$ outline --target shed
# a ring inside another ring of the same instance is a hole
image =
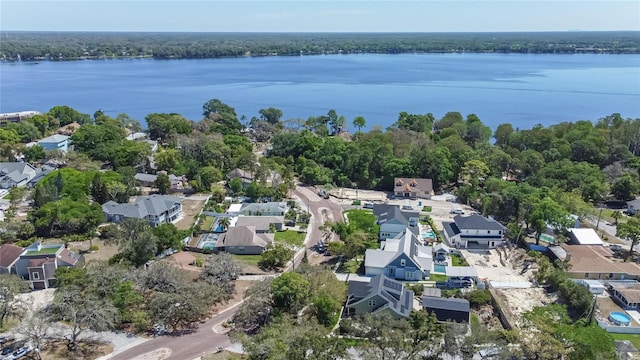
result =
[[[603,242],[594,230],[590,228],[572,228],[568,230],[570,239],[573,244],[578,245],[603,245]]]
[[[592,294],[597,295],[603,294],[605,290],[605,286],[599,281],[597,280],[583,280],[583,284]]]
[[[237,204],[230,204],[229,207],[226,212],[228,214],[234,215],[238,215],[239,214],[243,204],[239,203]]]
[[[465,299],[447,298],[443,298],[428,296],[424,296],[422,300],[422,304],[426,312],[435,314],[438,321],[465,323],[469,323],[470,309],[469,301]]]

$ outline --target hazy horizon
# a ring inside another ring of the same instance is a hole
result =
[[[371,0],[349,1],[331,1],[315,0],[281,1],[260,0],[248,1],[175,1],[152,0],[120,1],[100,0],[60,1],[2,0],[0,4],[0,31],[93,32],[115,32],[286,33],[436,33],[569,32],[640,31],[640,1],[585,1],[573,0],[487,1],[483,0],[451,1],[381,1]]]

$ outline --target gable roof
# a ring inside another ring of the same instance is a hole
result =
[[[243,170],[238,168],[236,168],[228,173],[227,176],[228,179],[240,178],[251,181],[253,180],[253,175],[248,171]]]
[[[69,136],[60,134],[56,134],[45,138],[38,141],[38,143],[60,143],[66,141],[70,138]]]
[[[626,204],[631,207],[635,208],[636,209],[640,209],[640,199],[637,199],[629,201]]]
[[[349,281],[349,298],[346,304],[352,306],[366,300],[373,296],[377,295],[384,299],[388,308],[392,311],[404,317],[408,317],[413,307],[413,292],[404,287],[402,283],[391,279],[381,274],[372,278],[370,282]],[[374,312],[385,308],[385,306],[380,306]]]
[[[135,204],[119,204],[113,201],[110,201],[102,205],[103,212],[110,215],[120,215],[131,218],[144,218],[149,215],[159,215],[173,207],[175,203],[182,203],[179,198],[171,196],[154,194],[149,196],[140,196],[136,199]]]
[[[401,256],[406,256],[413,262],[415,266],[423,271],[431,269],[432,259],[432,251],[430,247],[421,245],[415,234],[407,229],[392,239],[387,239],[382,249],[367,249],[365,255],[365,267],[384,267],[397,258]]]
[[[40,171],[40,170],[25,162],[0,162],[0,181],[6,181],[10,180],[17,183],[34,178]]]
[[[216,243],[216,247],[227,246],[251,246],[266,247],[268,244],[273,243],[274,238],[274,234],[256,234],[256,230],[254,226],[236,226],[230,228],[222,237],[222,239]]]
[[[57,256],[58,260],[59,260],[71,266],[73,266],[77,264],[80,260],[82,256],[73,252],[65,247]]]
[[[0,267],[4,268],[8,268],[13,265],[20,256],[24,251],[24,248],[19,247],[11,244],[4,244],[0,246]]]
[[[418,178],[394,178],[394,192],[418,192],[431,193],[433,189],[432,179]]]
[[[451,248],[446,245],[447,244],[441,243],[437,243],[433,248],[433,252],[444,251],[448,253],[451,251]]]
[[[570,234],[570,235],[575,242],[580,245],[603,245],[603,242],[593,228],[571,228],[567,230]]]
[[[477,214],[474,214],[469,216],[456,215],[454,218],[454,222],[458,229],[483,230],[506,230],[506,228],[495,220],[489,219]]]
[[[436,309],[457,311],[464,312],[470,312],[470,305],[468,300],[464,299],[451,298],[447,298],[428,296],[423,296],[422,303],[423,307],[429,309]]]

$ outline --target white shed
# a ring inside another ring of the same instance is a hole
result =
[[[569,235],[573,244],[578,245],[603,245],[603,242],[594,230],[590,228],[572,228],[567,231],[569,231]]]
[[[600,281],[596,280],[583,280],[583,284],[592,294],[597,295],[603,294],[605,290],[605,287]]]

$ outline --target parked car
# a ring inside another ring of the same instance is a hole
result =
[[[455,281],[444,281],[436,282],[436,288],[445,289],[458,289],[470,287],[472,285],[470,281],[468,282],[457,280]]]
[[[316,244],[316,251],[319,253],[323,253],[327,250],[325,246],[322,242],[320,242]]]
[[[621,245],[613,244],[608,247],[613,251],[621,251],[622,249]]]
[[[449,212],[452,214],[464,214],[464,211],[460,208],[454,208]]]
[[[325,190],[319,190],[318,192],[318,196],[325,199],[329,199],[330,196],[329,195]]]
[[[373,209],[374,205],[374,203],[372,202],[366,202],[363,204],[363,208],[366,209]]]
[[[402,208],[402,210],[413,210],[413,207],[410,205],[403,205]]]

